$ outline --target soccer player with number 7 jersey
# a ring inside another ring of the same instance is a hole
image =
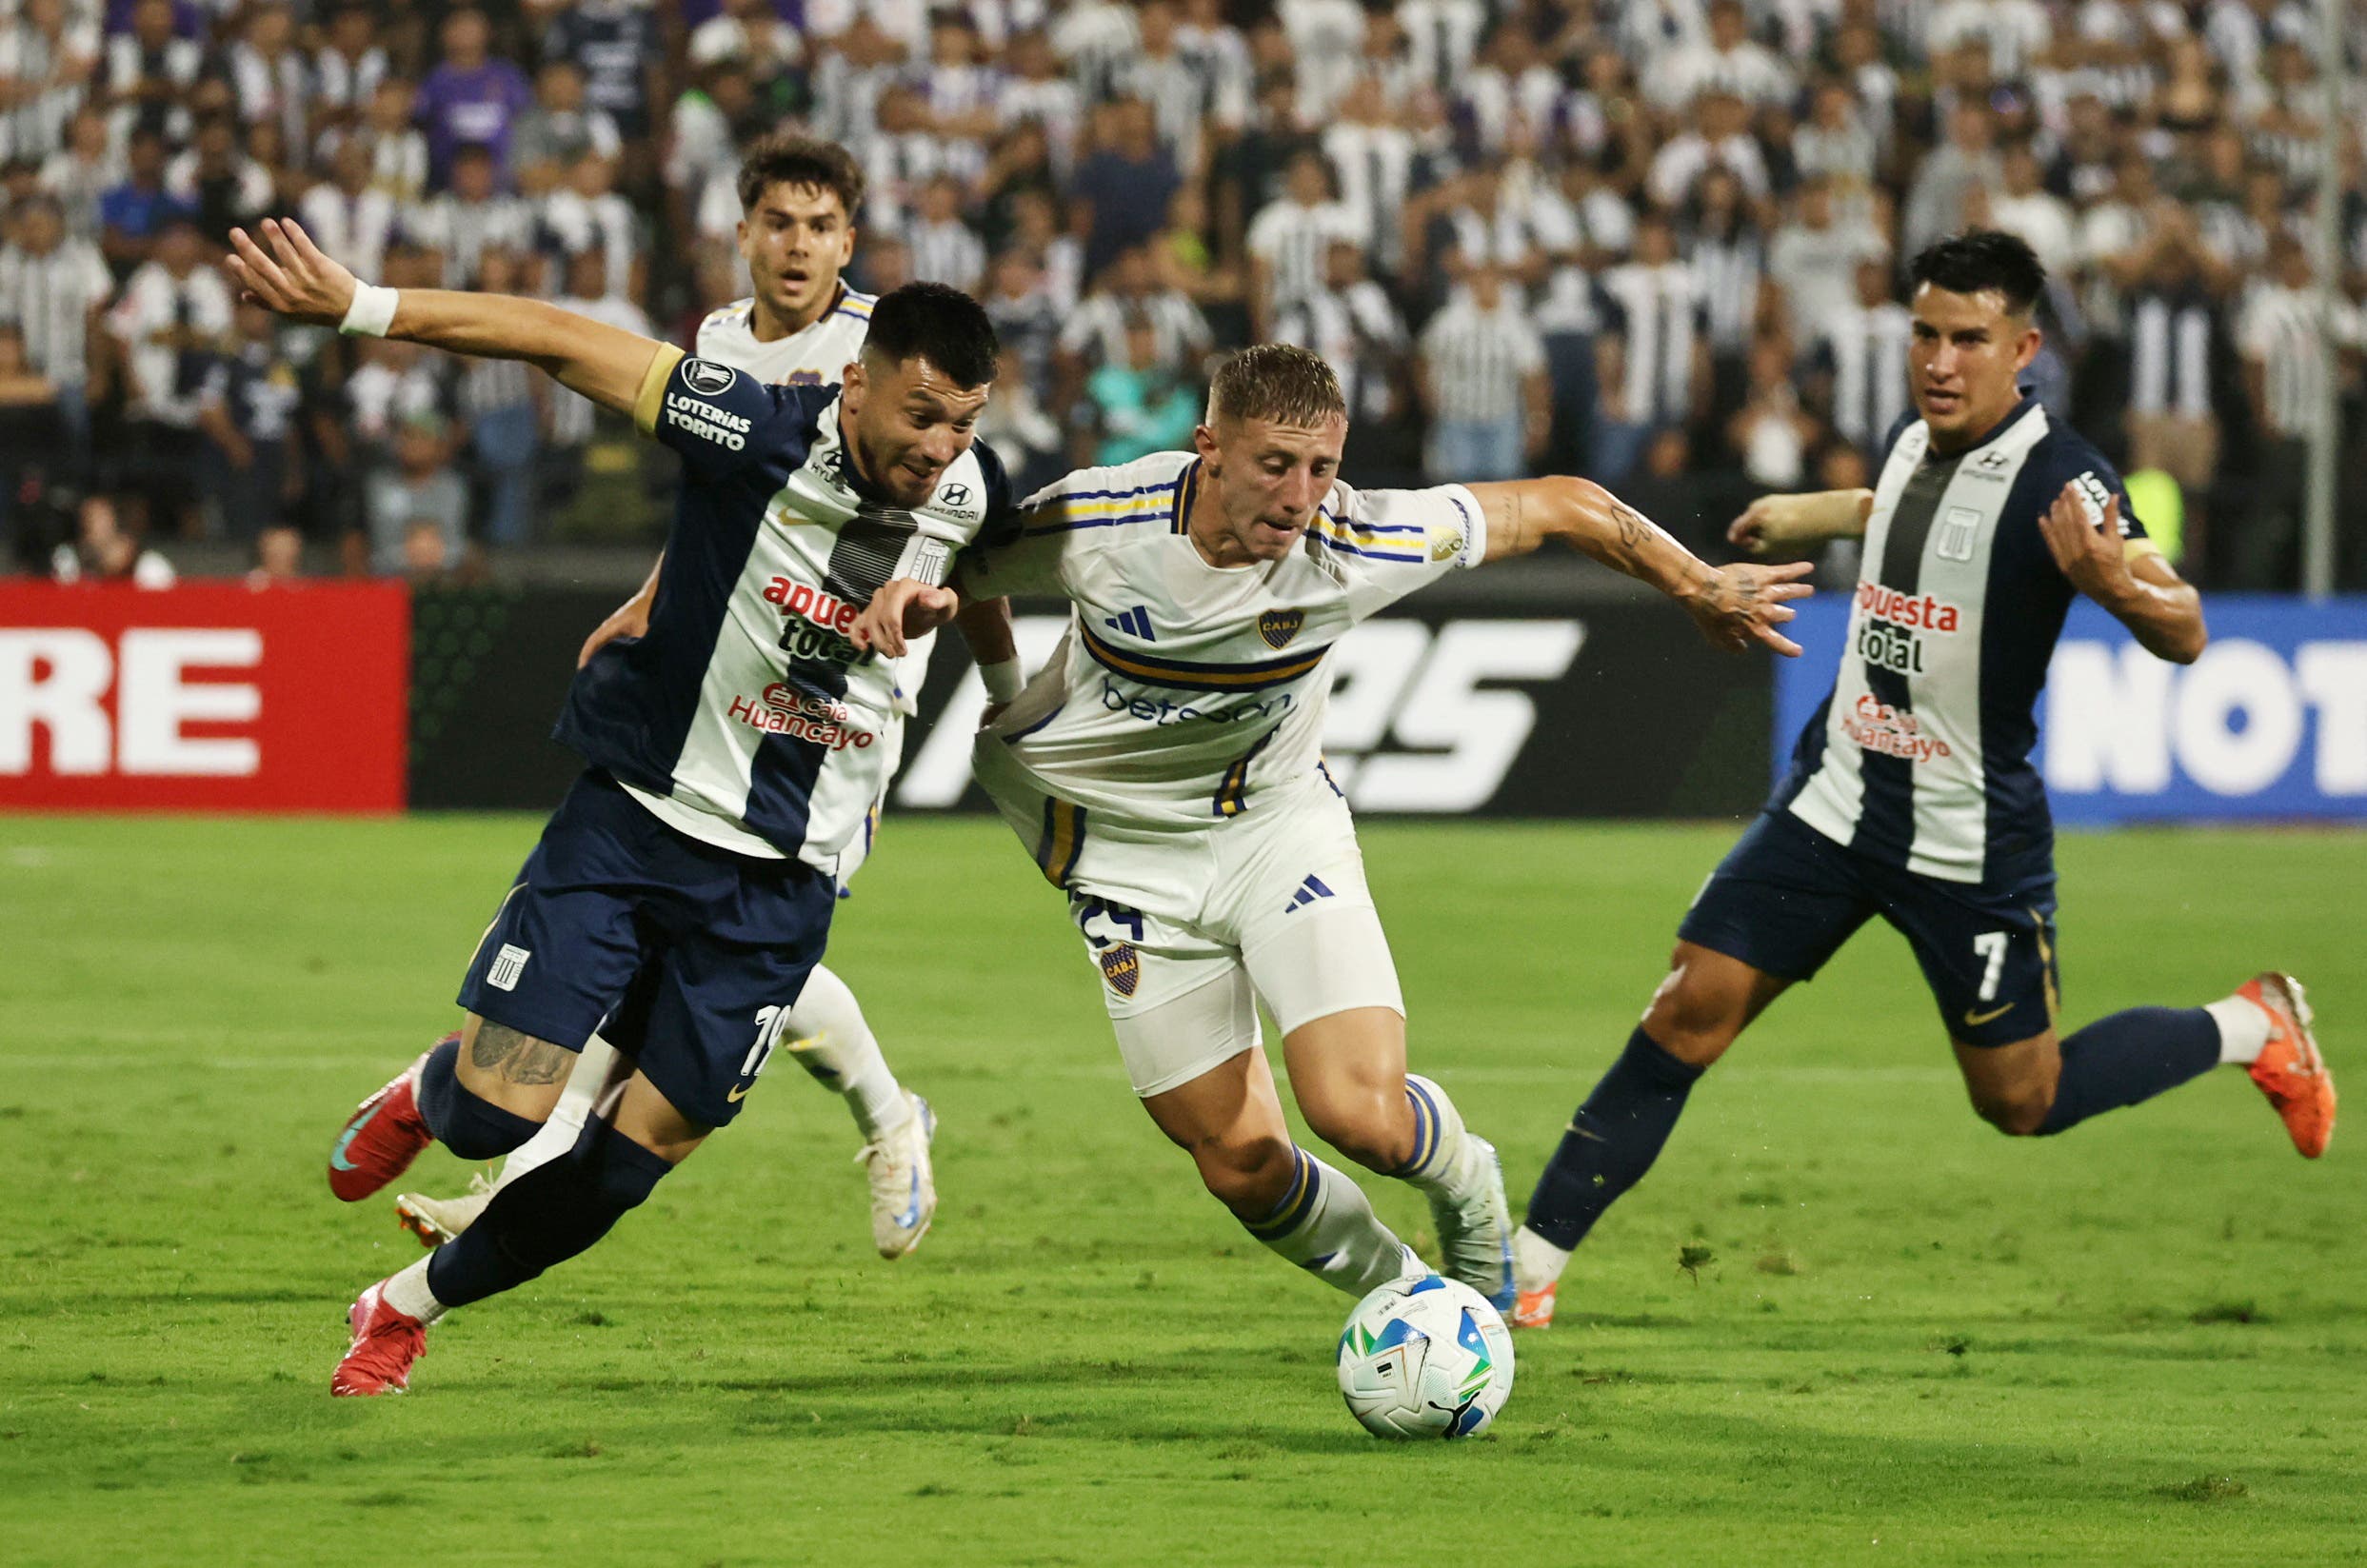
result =
[[[1406,1072],[1405,1008],[1343,799],[1319,755],[1334,645],[1357,624],[1448,572],[1563,542],[1677,598],[1721,645],[1799,651],[1780,632],[1805,566],[1711,567],[1595,485],[1565,478],[1400,491],[1356,491],[1337,477],[1348,423],[1340,386],[1321,358],[1301,348],[1264,344],[1219,368],[1194,448],[1073,474],[1040,493],[962,557],[951,587],[901,580],[882,586],[853,635],[888,652],[957,612],[963,595],[1061,594],[1074,606],[1066,643],[976,742],[977,777],[1069,903],[1135,1090],[1159,1128],[1192,1156],[1204,1185],[1264,1246],[1357,1297],[1423,1267],[1377,1217],[1355,1181],[1293,1141],[1260,1040],[1259,1002],[1276,1018],[1296,1102],[1315,1134],[1358,1165],[1406,1181],[1428,1200],[1447,1273],[1506,1307],[1511,1301],[1510,1222],[1498,1159],[1437,1082]]]
[[[2222,1063],[2244,1064],[2306,1158],[2321,1155],[2334,1127],[2336,1100],[2299,982],[2267,970],[2208,1006],[2128,1008],[2059,1039],[2055,877],[2048,804],[2032,762],[2036,702],[2073,596],[2093,598],[2158,657],[2191,664],[2207,640],[2198,598],[2147,539],[2112,467],[2018,385],[2041,343],[2031,315],[2046,275],[2025,241],[1978,229],[1936,244],[1915,261],[1909,365],[1914,409],[1893,431],[1875,489],[1761,498],[1733,526],[1734,541],[1762,550],[1863,534],[1862,565],[1834,691],[1800,736],[1790,773],[1683,917],[1670,971],[1619,1058],[1579,1110],[1537,1184],[1519,1238],[1517,1326],[1548,1326],[1562,1268],[1596,1219],[1653,1163],[1697,1079],[1779,994],[1815,972],[1876,914],[1905,934],[1925,975],[1978,1113],[2010,1136],[2049,1135],[2165,1091]]]

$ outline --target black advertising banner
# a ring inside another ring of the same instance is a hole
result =
[[[1359,628],[1330,654],[1335,682],[1324,739],[1328,767],[1364,814],[1730,818],[1753,811],[1765,790],[1772,707],[1771,655],[1725,655],[1707,645],[1677,608],[1658,599],[1512,609],[1481,599],[1429,594]],[[420,808],[552,808],[580,764],[549,737],[582,640],[618,602],[609,591],[428,590],[415,596],[410,804]],[[958,634],[939,637],[890,804],[897,810],[984,809],[968,772],[969,739],[985,699]],[[1032,668],[1051,655],[1066,618],[1043,605],[1021,610],[1022,649]]]

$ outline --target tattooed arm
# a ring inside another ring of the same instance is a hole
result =
[[[1787,655],[1799,655],[1800,647],[1775,628],[1795,616],[1787,602],[1809,595],[1808,565],[1709,566],[1670,535],[1598,485],[1578,478],[1559,477],[1468,486],[1484,510],[1487,523],[1486,560],[1493,561],[1532,552],[1555,539],[1680,601],[1714,645],[1737,651],[1756,641]]]

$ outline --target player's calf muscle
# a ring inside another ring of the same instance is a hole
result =
[[[576,1053],[509,1027],[471,1016],[465,1026],[462,1054],[455,1066],[460,1085],[494,1105],[539,1120],[548,1114],[577,1059]]]

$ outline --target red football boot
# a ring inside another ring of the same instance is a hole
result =
[[[2298,1152],[2313,1160],[2322,1155],[2334,1130],[2337,1102],[2333,1081],[2312,1034],[2314,1016],[2301,984],[2289,974],[2263,971],[2236,993],[2261,1007],[2271,1019],[2271,1036],[2259,1058],[2249,1066],[2249,1073],[2281,1118]]]
[[[335,1197],[350,1202],[369,1197],[399,1176],[434,1140],[416,1104],[417,1079],[428,1056],[426,1052],[400,1075],[360,1103],[334,1141],[328,1162],[328,1182]],[[437,1043],[458,1040],[456,1032]]]
[[[392,1307],[384,1299],[385,1280],[367,1288],[348,1310],[348,1322],[353,1336],[349,1348],[332,1375],[331,1395],[337,1397],[365,1397],[406,1392],[411,1365],[426,1353],[425,1324]]]

